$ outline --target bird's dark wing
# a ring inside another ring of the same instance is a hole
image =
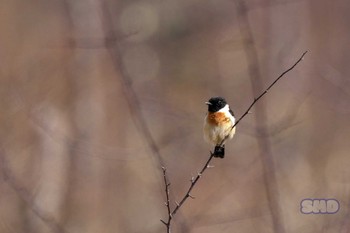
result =
[[[230,109],[232,108],[229,108],[229,112],[230,112],[232,116],[234,116],[234,112]]]

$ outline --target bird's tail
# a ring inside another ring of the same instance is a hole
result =
[[[220,146],[216,145],[218,146],[215,146],[214,153],[213,152],[214,157],[224,158],[225,154],[225,149],[224,145]]]

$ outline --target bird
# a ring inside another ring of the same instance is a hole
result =
[[[235,119],[233,111],[232,111],[224,98],[220,97],[212,97],[205,103],[208,107],[208,111],[205,117],[203,131],[205,140],[210,143],[214,144],[215,146],[213,154],[214,157],[224,158],[225,154],[225,143],[227,139],[232,139],[235,133],[235,127],[233,127],[235,123]]]

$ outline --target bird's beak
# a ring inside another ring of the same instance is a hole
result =
[[[213,104],[209,102],[205,102],[206,105],[211,105]]]

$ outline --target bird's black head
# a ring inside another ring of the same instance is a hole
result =
[[[208,111],[211,112],[216,112],[223,108],[227,103],[225,99],[221,97],[213,97],[209,99],[206,103],[208,106]]]

